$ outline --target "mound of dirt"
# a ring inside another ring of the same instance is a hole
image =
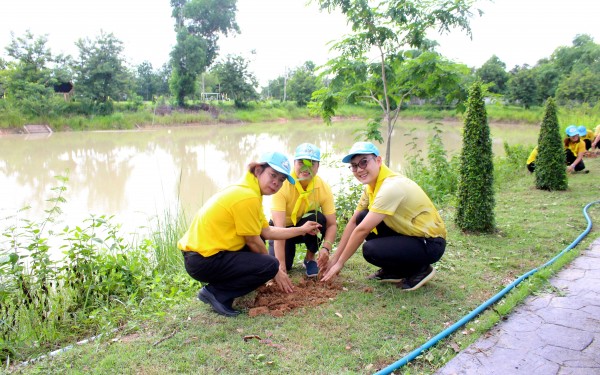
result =
[[[302,278],[294,287],[294,293],[285,293],[280,290],[276,283],[272,282],[258,288],[253,299],[247,299],[239,303],[237,307],[247,308],[249,317],[253,317],[261,315],[270,315],[276,317],[280,317],[293,310],[303,307],[313,307],[327,302],[336,296],[343,288],[339,282],[333,281],[324,283],[315,279]]]

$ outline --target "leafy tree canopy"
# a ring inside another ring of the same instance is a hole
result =
[[[328,122],[340,102],[367,98],[376,102],[382,109],[382,117],[387,129],[387,145],[385,161],[389,164],[390,157],[391,137],[403,100],[424,93],[431,94],[445,84],[447,74],[438,74],[435,78],[431,73],[449,73],[448,66],[442,57],[432,51],[436,44],[426,38],[427,32],[434,28],[443,33],[456,28],[466,31],[470,35],[469,19],[473,0],[433,0],[429,1],[405,0],[395,0],[376,2],[361,0],[316,0],[321,9],[329,11],[340,9],[352,27],[352,33],[332,46],[341,55],[327,63],[325,74],[334,77],[330,87],[317,91],[314,95],[315,103],[310,106]],[[371,127],[366,133],[372,135],[377,139],[381,139],[380,134]],[[374,54],[378,63],[370,63]],[[365,78],[361,84],[361,78]]]
[[[248,71],[248,63],[242,56],[234,56],[228,55],[225,61],[217,63],[212,70],[218,80],[221,93],[225,93],[231,99],[235,101],[236,107],[244,106],[248,101],[257,99],[258,95],[255,89],[258,85],[258,81],[254,75]]]

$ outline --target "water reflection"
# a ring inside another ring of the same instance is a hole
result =
[[[68,200],[62,207],[68,222],[77,223],[92,214],[116,215],[118,221],[130,230],[146,224],[149,216],[162,214],[180,204],[190,214],[196,211],[206,199],[241,176],[247,163],[258,158],[265,150],[278,150],[290,155],[298,144],[308,142],[318,145],[326,156],[319,173],[334,186],[341,177],[351,175],[348,170],[327,162],[339,160],[354,141],[354,131],[364,126],[364,121],[346,121],[327,127],[316,121],[295,121],[253,125],[217,125],[127,132],[88,132],[54,133],[51,137],[9,136],[0,137],[0,218],[5,217],[28,205],[33,208],[20,215],[33,219],[42,217],[49,204],[46,200],[54,196],[50,189],[59,185],[54,176],[68,173],[69,180],[64,198]],[[401,170],[408,143],[413,142],[426,154],[426,141],[433,132],[433,125],[425,122],[413,122],[399,126],[393,136],[391,168]],[[537,129],[530,126],[508,125],[509,129],[492,127],[494,153],[502,153],[502,144],[506,139],[509,143],[534,144],[537,138]],[[461,145],[461,123],[443,123],[443,141],[449,154],[456,153]],[[380,145],[382,153],[386,146]]]

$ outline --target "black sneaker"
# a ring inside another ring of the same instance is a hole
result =
[[[404,279],[402,276],[384,271],[383,269],[379,269],[379,270],[372,274],[366,277],[370,280],[375,280],[383,282],[399,282],[403,280]]]
[[[411,276],[407,277],[404,281],[400,286],[404,291],[410,291],[415,290],[419,288],[426,283],[431,279],[432,279],[436,271],[430,264],[425,270],[417,273]]]
[[[241,313],[238,311],[230,308],[226,306],[217,300],[215,296],[205,287],[203,287],[198,294],[198,299],[203,302],[210,305],[215,312],[221,315],[229,317],[233,317],[238,315]]]

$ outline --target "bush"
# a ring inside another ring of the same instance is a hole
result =
[[[481,82],[476,81],[470,89],[463,136],[463,145],[460,158],[457,211],[455,221],[457,226],[463,231],[484,232],[492,232],[495,228],[494,210],[495,202],[493,186],[494,172],[492,146],[486,111],[482,93]]]
[[[549,98],[546,104],[546,108],[538,139],[538,155],[535,162],[536,166],[535,171],[535,183],[537,189],[546,190],[566,190],[568,186],[568,182],[566,174],[564,152],[559,127],[555,104],[553,99]]]

